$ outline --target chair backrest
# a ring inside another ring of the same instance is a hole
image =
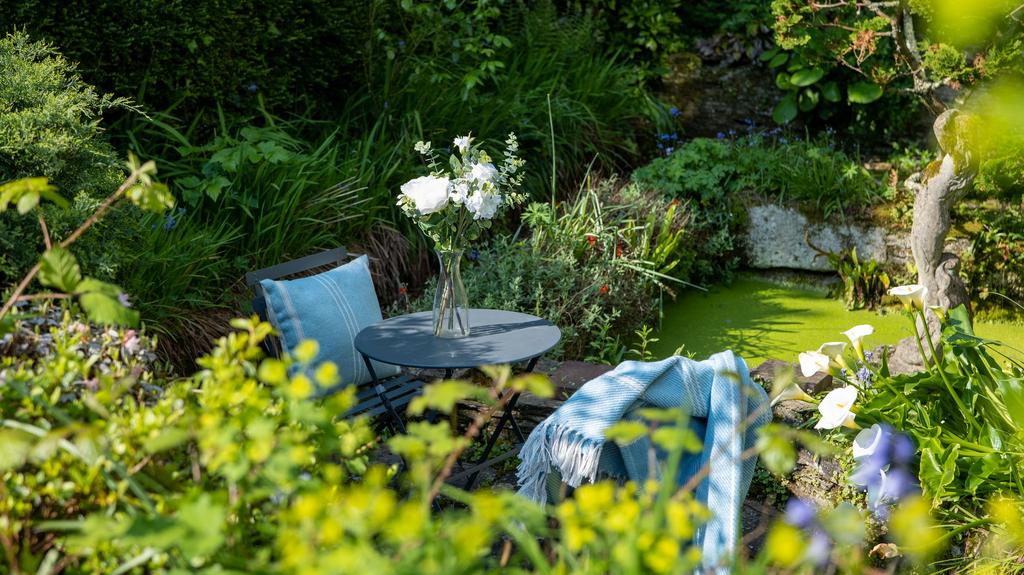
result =
[[[260,282],[265,279],[275,280],[306,276],[315,271],[321,271],[321,268],[334,267],[344,264],[349,255],[345,247],[338,247],[272,266],[247,273],[244,278],[247,286],[253,290],[252,309],[263,322],[268,320],[266,300]],[[280,357],[280,343],[274,338],[273,342],[265,346],[267,353],[274,357]]]

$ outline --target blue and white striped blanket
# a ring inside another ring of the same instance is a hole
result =
[[[572,488],[605,476],[642,483],[652,475],[661,480],[660,469],[648,470],[649,439],[643,438],[624,447],[605,441],[604,431],[619,420],[632,418],[635,411],[645,407],[679,409],[692,416],[691,425],[704,440],[703,452],[685,456],[676,483],[681,486],[707,465],[709,472],[696,489],[694,497],[712,511],[712,518],[695,533],[695,544],[700,548],[705,572],[724,572],[733,560],[740,531],[740,512],[755,469],[756,457],[743,458],[743,451],[754,445],[758,429],[772,419],[766,392],[751,381],[745,361],[726,350],[700,362],[677,356],[657,362],[625,361],[613,370],[586,383],[532,432],[520,453],[521,463],[517,472],[521,495],[543,504],[548,500],[548,478],[557,475]]]

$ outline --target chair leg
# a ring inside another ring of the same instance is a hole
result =
[[[361,354],[364,362],[373,381],[375,393],[381,401],[389,415],[393,418],[395,426],[397,427],[399,433],[406,434],[406,429],[405,424],[389,399],[387,398],[386,393],[377,376],[374,369],[370,358],[363,354]]]

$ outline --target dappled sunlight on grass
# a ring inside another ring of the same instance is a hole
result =
[[[753,367],[770,358],[794,361],[800,352],[817,348],[826,341],[847,341],[841,332],[857,324],[869,323],[875,327],[875,333],[865,340],[868,349],[884,343],[892,344],[911,334],[910,323],[898,312],[847,311],[841,303],[828,297],[825,292],[813,289],[780,285],[752,277],[742,277],[728,287],[718,286],[706,294],[693,292],[681,295],[676,302],[665,304],[663,327],[658,335],[660,341],[651,346],[656,358],[668,357],[680,344],[701,359],[720,350],[731,349],[742,357]],[[1019,349],[1024,349],[1024,327],[1007,323],[979,323],[976,327],[978,335],[1003,341]]]

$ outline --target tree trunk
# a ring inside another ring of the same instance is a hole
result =
[[[918,191],[915,197],[911,238],[911,246],[918,272],[918,282],[928,289],[928,305],[937,305],[950,309],[969,302],[968,293],[959,275],[959,257],[944,251],[946,238],[951,226],[951,208],[964,196],[974,178],[975,172],[964,142],[960,139],[957,127],[961,115],[955,110],[947,110],[936,119],[933,128],[941,149],[941,158],[938,163],[938,168]]]

